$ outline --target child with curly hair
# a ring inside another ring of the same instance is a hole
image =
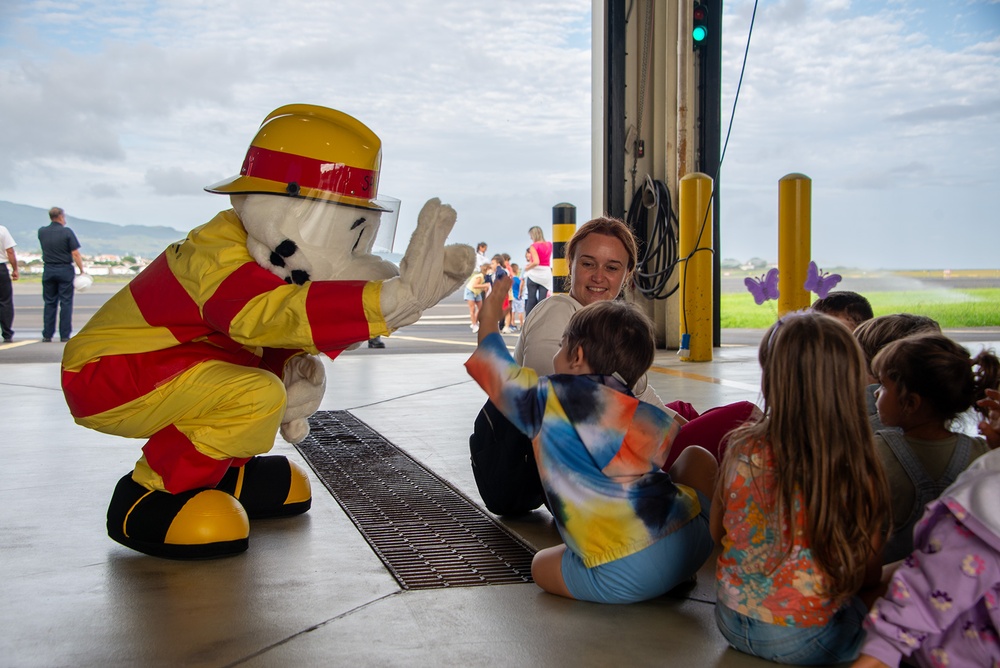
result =
[[[955,419],[984,398],[986,389],[995,389],[1000,379],[1000,361],[992,352],[982,351],[973,358],[965,348],[942,334],[925,334],[903,338],[888,345],[873,358],[872,369],[881,385],[877,392],[876,404],[880,420],[885,426],[899,428],[879,430],[875,435],[876,450],[886,472],[890,484],[892,532],[888,537],[884,557],[886,563],[898,561],[913,551],[913,529],[926,504],[938,497],[972,461],[1000,444],[1000,439],[992,443],[952,430]]]

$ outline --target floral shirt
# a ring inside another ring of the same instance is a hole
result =
[[[776,505],[775,482],[773,475],[770,449],[761,443],[751,443],[724,474],[723,549],[717,563],[717,602],[742,615],[775,625],[801,627],[826,625],[840,604],[824,594],[826,577],[815,562],[806,538],[804,506],[801,491],[795,494],[791,528],[783,522],[779,536],[771,510]]]
[[[700,512],[700,504],[693,489],[673,483],[661,468],[679,428],[673,413],[636,399],[615,377],[596,375],[557,375],[538,377],[533,370],[515,363],[499,334],[492,334],[484,339],[466,365],[469,374],[479,383],[496,406],[520,431],[531,437],[543,488],[562,538],[588,569],[636,553],[683,526]]]

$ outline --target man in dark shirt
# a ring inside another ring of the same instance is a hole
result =
[[[82,257],[79,251],[80,245],[73,231],[66,226],[65,211],[57,206],[49,210],[50,224],[39,229],[38,234],[44,267],[42,281],[44,309],[43,314],[43,341],[50,342],[55,331],[57,303],[59,307],[59,326],[60,340],[64,342],[69,340],[72,330],[72,311],[74,291],[74,263],[84,273]]]

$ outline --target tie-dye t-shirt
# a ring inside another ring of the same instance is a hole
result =
[[[824,594],[826,577],[815,562],[806,537],[802,490],[796,491],[792,513],[792,529],[783,523],[780,537],[768,515],[776,503],[776,482],[772,473],[771,449],[759,443],[749,443],[734,464],[724,471],[724,509],[722,550],[717,563],[717,601],[731,610],[751,618],[775,625],[805,627],[826,625],[840,604]]]
[[[570,550],[579,555],[588,569],[636,553],[684,525],[701,511],[694,489],[673,484],[668,474],[660,470],[679,428],[671,413],[636,399],[619,380],[607,375],[558,375],[538,377],[533,370],[517,366],[498,333],[485,338],[465,366],[470,374],[488,394],[495,406],[520,430],[532,439],[541,481],[560,534]]]

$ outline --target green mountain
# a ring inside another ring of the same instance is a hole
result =
[[[73,229],[81,245],[81,252],[88,256],[107,254],[140,256],[150,258],[157,256],[168,245],[185,237],[187,232],[164,226],[122,225],[87,220],[67,215],[67,226]],[[17,244],[17,250],[23,252],[38,251],[37,229],[49,223],[48,210],[0,200],[0,224],[9,230]]]

